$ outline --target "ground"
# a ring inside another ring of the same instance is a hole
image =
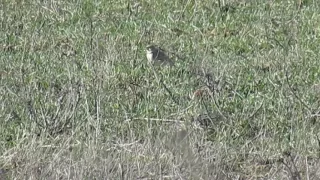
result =
[[[320,145],[319,132],[320,108],[320,63],[319,58],[320,17],[319,13],[320,3],[312,0],[298,1],[257,0],[193,1],[166,0],[162,1],[139,0],[135,1],[41,1],[5,0],[0,3],[0,44],[0,179],[320,179],[319,159]],[[154,67],[147,63],[145,47],[150,44],[154,44],[164,49],[175,63],[175,67]]]

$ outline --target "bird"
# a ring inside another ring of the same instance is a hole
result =
[[[165,52],[165,51],[160,48],[159,48],[154,45],[148,45],[146,48],[146,52],[147,58],[150,64],[157,66],[161,65],[165,65],[174,66],[174,63]]]

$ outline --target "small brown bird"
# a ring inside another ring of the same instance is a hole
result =
[[[150,45],[146,47],[147,58],[149,62],[150,63],[157,66],[161,65],[165,65],[174,66],[174,63],[165,52],[165,51],[160,48],[157,47],[153,45]]]

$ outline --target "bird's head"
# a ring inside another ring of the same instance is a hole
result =
[[[156,51],[157,48],[153,45],[148,45],[146,48],[146,52],[148,53],[152,53]]]

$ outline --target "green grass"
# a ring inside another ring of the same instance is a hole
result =
[[[54,1],[50,2],[4,1],[0,3],[0,95],[0,179],[195,179],[317,179],[320,175],[319,165],[320,69],[319,52],[320,27],[319,2],[305,0],[299,9],[295,1],[226,1],[220,5],[209,1],[136,1],[105,1]],[[168,51],[175,63],[176,67],[150,67],[147,63],[144,47],[149,44],[159,45]]]

